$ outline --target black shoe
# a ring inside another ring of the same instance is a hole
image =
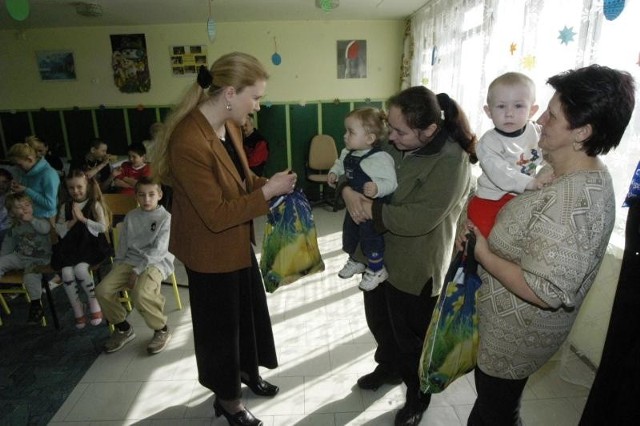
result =
[[[399,410],[395,417],[394,422],[394,426],[418,426],[429,404],[415,403],[411,403],[407,402],[404,407]]]
[[[245,378],[241,374],[241,382],[247,385],[253,392],[255,394],[259,396],[274,397],[279,391],[279,387],[268,382],[263,379],[259,375],[256,381],[251,381]]]
[[[263,422],[260,420],[254,417],[252,413],[248,410],[246,408],[234,414],[232,414],[226,411],[219,402],[217,396],[213,404],[216,418],[222,415],[226,418],[230,426],[263,426]]]
[[[374,371],[361,377],[357,381],[357,385],[362,389],[375,391],[380,387],[385,384],[396,385],[402,383],[402,378],[398,374],[388,373],[378,368],[377,367]]]
[[[40,301],[32,301],[29,310],[27,324],[40,324],[44,315],[44,311]]]

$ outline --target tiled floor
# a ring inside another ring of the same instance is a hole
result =
[[[248,389],[244,393],[244,403],[266,426],[297,425],[392,425],[395,413],[404,401],[404,386],[386,386],[375,392],[360,390],[355,384],[359,376],[373,369],[374,341],[367,328],[356,278],[341,281],[336,275],[346,258],[340,249],[340,229],[344,211],[335,214],[317,207],[314,211],[320,237],[319,243],[326,265],[326,271],[279,289],[268,296],[280,366],[274,370],[264,370],[261,375],[281,387],[280,393],[273,399],[255,397]],[[228,425],[224,418],[214,418],[211,392],[197,383],[187,288],[181,288],[181,295],[185,308],[178,312],[170,286],[165,286],[169,324],[173,331],[173,338],[164,353],[149,357],[144,349],[152,334],[136,312],[130,315],[138,337],[119,352],[99,357],[52,420],[51,425],[71,424],[82,425]],[[589,389],[563,381],[559,376],[560,362],[555,359],[530,379],[524,394],[522,414],[526,426],[576,426]],[[464,426],[475,397],[473,378],[470,374],[451,385],[444,393],[435,395],[421,425]],[[178,270],[179,282],[184,280],[184,271]]]

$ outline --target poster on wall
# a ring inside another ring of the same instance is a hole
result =
[[[40,51],[36,53],[37,64],[42,81],[57,81],[76,80],[75,63],[73,53],[70,51]]]
[[[170,53],[172,73],[175,76],[192,75],[196,73],[201,64],[207,66],[207,47],[204,45],[183,45],[181,46],[174,46],[170,47]]]
[[[360,78],[367,78],[367,44],[366,40],[337,40],[337,79]]]
[[[121,92],[126,93],[132,93],[149,92],[150,88],[150,77],[147,54],[145,36],[144,34],[126,34],[124,35],[111,35],[112,55],[112,67],[114,75],[114,82]]]

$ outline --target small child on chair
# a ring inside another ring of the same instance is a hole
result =
[[[25,192],[8,194],[5,203],[12,220],[12,226],[5,236],[0,252],[0,276],[4,275],[7,271],[24,269],[24,283],[31,302],[28,317],[28,324],[39,324],[44,316],[43,308],[41,304],[42,284],[42,274],[38,268],[49,263],[51,255],[50,223],[48,219],[33,217],[33,202]]]
[[[81,301],[79,295],[78,286],[82,287],[87,297],[91,325],[98,326],[102,321],[102,311],[96,298],[94,278],[90,270],[91,266],[98,265],[109,257],[111,253],[110,245],[106,237],[110,224],[110,212],[107,205],[103,202],[100,186],[95,179],[88,179],[84,171],[74,168],[65,179],[66,188],[68,193],[68,201],[60,206],[55,227],[60,239],[54,246],[51,264],[53,269],[60,270],[64,288],[74,312],[75,324],[78,329],[84,328],[86,324],[85,307]]]
[[[121,230],[112,269],[96,288],[96,293],[105,318],[115,327],[115,331],[104,345],[105,352],[110,353],[120,350],[136,337],[133,329],[126,319],[127,312],[119,299],[119,293],[127,289],[131,294],[135,306],[149,327],[155,332],[147,347],[148,354],[155,354],[164,350],[171,336],[167,326],[167,318],[163,312],[165,299],[161,292],[161,284],[173,271],[174,256],[168,251],[171,215],[158,203],[162,196],[160,185],[148,177],[142,177],[135,183],[136,196],[139,206],[126,215]]]

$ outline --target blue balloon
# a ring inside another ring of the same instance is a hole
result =
[[[271,60],[272,58],[272,63],[275,65],[280,65],[282,60],[280,55],[277,52],[273,54]]]

